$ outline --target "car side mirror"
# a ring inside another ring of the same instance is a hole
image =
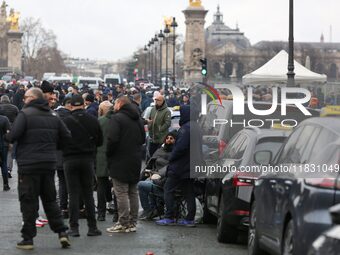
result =
[[[338,204],[334,206],[329,209],[331,215],[332,221],[335,224],[339,225],[340,223],[340,204]]]
[[[272,160],[272,152],[270,151],[259,151],[255,153],[254,158],[254,162],[259,165],[269,165]]]

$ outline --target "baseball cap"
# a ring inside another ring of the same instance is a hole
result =
[[[83,100],[82,96],[78,95],[73,95],[71,99],[71,105],[74,106],[79,106],[84,105],[84,98]]]

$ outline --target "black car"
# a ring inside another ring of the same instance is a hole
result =
[[[249,127],[240,131],[232,138],[228,147],[224,152],[219,163],[220,166],[228,166],[231,171],[226,174],[219,174],[206,179],[206,186],[204,212],[204,222],[212,221],[213,217],[217,217],[217,238],[219,242],[225,242],[232,243],[237,241],[239,231],[247,231],[250,208],[251,196],[253,188],[253,182],[244,182],[242,176],[242,170],[246,170],[252,166],[258,166],[259,162],[255,162],[254,157],[255,151],[264,150],[270,151],[272,155],[276,155],[290,131],[270,129],[262,129]],[[259,173],[254,173],[251,178],[255,179],[261,174]],[[249,174],[246,178],[249,179]]]
[[[302,255],[307,254],[309,248],[317,237],[331,226],[331,218],[328,212],[328,208],[340,202],[340,189],[339,160],[340,118],[333,117],[311,118],[302,122],[294,131],[286,141],[273,165],[285,170],[263,175],[255,182],[254,197],[251,208],[248,242],[248,249],[250,255],[263,254],[263,249],[273,254],[295,254]],[[317,169],[321,169],[321,175]]]
[[[340,250],[340,204],[338,204],[330,208],[330,212],[334,226],[330,229],[325,232],[317,238],[314,242],[310,251],[308,255],[325,255],[323,254],[331,255],[335,255],[339,254]]]

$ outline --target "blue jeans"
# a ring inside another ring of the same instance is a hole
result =
[[[144,180],[146,181],[142,181],[138,182],[138,186],[139,194],[141,205],[144,211],[149,211],[153,210],[157,208],[157,204],[155,195],[158,196],[163,196],[163,194],[162,189],[155,185],[149,180]]]

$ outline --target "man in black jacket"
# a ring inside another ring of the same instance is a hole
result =
[[[33,249],[33,239],[36,235],[36,230],[35,221],[37,217],[39,208],[39,195],[40,197],[51,228],[54,232],[59,234],[59,239],[63,248],[67,248],[70,244],[66,232],[67,228],[64,224],[59,207],[56,201],[56,192],[54,180],[54,174],[56,167],[56,155],[57,147],[63,145],[62,142],[70,138],[70,133],[62,122],[57,116],[48,106],[48,102],[43,99],[43,94],[41,90],[37,88],[31,88],[25,94],[24,99],[25,107],[19,113],[14,123],[10,133],[6,134],[6,139],[12,143],[17,140],[17,158],[19,179],[18,184],[18,188],[19,198],[24,224],[21,231],[23,240],[17,244],[17,248],[22,249]]]
[[[114,107],[115,114],[111,118],[109,125],[107,148],[107,152],[109,173],[112,178],[114,192],[117,198],[118,208],[118,222],[112,227],[107,229],[107,232],[113,233],[118,232],[124,233],[129,232],[135,232],[137,223],[139,202],[138,197],[137,184],[139,180],[142,158],[141,150],[142,145],[145,141],[145,133],[142,121],[137,110],[130,102],[128,96],[121,96],[116,99]]]
[[[63,217],[68,219],[68,194],[65,176],[64,172],[63,159],[62,152],[60,149],[57,153],[57,173],[59,181],[59,202]],[[71,115],[71,99],[72,98],[68,97],[63,101],[63,106],[55,110],[61,119],[63,120],[70,115]]]
[[[71,105],[72,111],[71,115],[65,118],[64,122],[71,132],[73,138],[69,139],[63,152],[65,174],[69,195],[69,203],[70,229],[69,236],[80,237],[78,220],[79,218],[79,194],[82,193],[87,215],[87,219],[89,230],[87,234],[89,236],[96,236],[101,235],[101,231],[97,228],[97,224],[95,216],[95,207],[93,195],[94,166],[94,162],[96,154],[96,148],[103,144],[103,135],[98,120],[93,116],[85,112],[84,107],[84,99],[79,95],[73,95],[71,101]]]

